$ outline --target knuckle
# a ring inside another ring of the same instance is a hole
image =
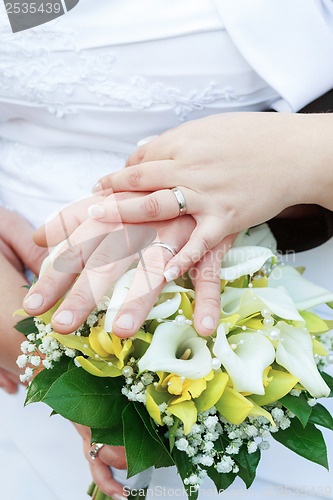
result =
[[[216,285],[216,284],[220,285],[220,278],[218,270],[213,268],[207,268],[202,271],[202,282],[206,284],[207,285]]]
[[[211,244],[210,240],[206,237],[202,237],[201,240],[201,245],[204,252],[207,253],[211,248]]]
[[[136,155],[136,161],[139,163],[143,162],[146,155],[146,150],[147,152],[148,147],[142,147],[138,149]]]
[[[202,297],[201,298],[201,304],[205,304],[203,305],[208,306],[211,308],[220,310],[220,300],[218,297],[208,296],[204,296]]]
[[[132,167],[128,169],[128,181],[131,187],[136,188],[140,186],[141,177],[141,173],[139,168],[135,167]]]
[[[160,215],[161,209],[160,204],[156,196],[152,195],[147,197],[146,198],[143,203],[143,210],[147,217],[151,218],[155,218]]]
[[[80,306],[86,306],[89,298],[88,295],[88,291],[83,289],[79,289],[72,291],[72,293],[70,295],[70,302]]]
[[[56,278],[51,274],[47,274],[47,272],[41,279],[42,285],[43,283],[44,288],[48,289],[55,290],[58,288],[58,282]],[[37,286],[39,282],[38,282],[36,286],[36,290],[37,290]]]
[[[96,270],[97,271],[104,266],[110,263],[111,261],[110,256],[107,252],[100,250],[99,251],[95,251],[93,255],[90,258],[87,264],[87,268]]]

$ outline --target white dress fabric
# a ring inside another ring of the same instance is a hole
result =
[[[221,112],[263,110],[282,102],[295,109],[333,87],[333,76],[325,73],[325,83],[305,80],[300,86],[298,78],[291,95],[284,85],[284,67],[279,73],[277,64],[274,78],[258,64],[258,58],[248,56],[243,49],[250,30],[240,30],[236,36],[236,13],[227,2],[208,0],[88,0],[82,1],[66,15],[38,28],[15,34],[11,33],[4,6],[0,1],[0,203],[20,213],[36,228],[51,214],[65,204],[88,194],[99,177],[122,168],[128,155],[135,150],[137,141],[148,136],[158,134],[185,121]],[[24,388],[13,397],[0,391],[0,476],[2,497],[8,500],[84,500],[86,487],[90,480],[89,470],[81,450],[80,438],[70,424],[57,416],[48,419],[50,411],[44,404],[23,408]],[[285,451],[276,443],[272,452],[267,452],[254,487],[258,496],[269,487],[306,485],[308,492],[313,485],[314,496],[320,496],[319,486],[333,486],[328,474]],[[319,53],[330,38],[323,35],[322,24],[324,4],[308,0],[302,9],[313,14],[316,27],[312,31],[313,43]],[[171,488],[180,483],[173,470],[161,470],[154,473],[152,486]],[[225,496],[233,497],[245,489],[238,481]],[[276,499],[288,493],[275,489],[265,495]],[[260,54],[260,37],[251,41],[252,51]],[[211,498],[218,498],[207,481],[200,498],[208,491]],[[290,48],[284,52],[289,62],[299,54]],[[324,286],[328,272],[312,277]],[[275,37],[275,52],[283,41]],[[321,255],[321,249],[303,255]],[[156,488],[150,497],[162,496]],[[333,250],[332,241],[324,248]],[[252,30],[257,31],[257,17]],[[292,100],[293,94],[298,96],[298,102]],[[270,3],[275,7],[281,0]]]

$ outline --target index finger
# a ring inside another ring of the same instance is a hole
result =
[[[62,241],[67,239],[75,230],[83,222],[88,218],[87,214],[89,206],[93,203],[101,202],[113,191],[109,190],[104,190],[95,195],[91,195],[87,197],[65,206],[54,216],[48,220],[45,224],[35,231],[33,237],[34,241],[38,246],[45,247],[55,246]]]
[[[173,160],[164,160],[160,161],[152,161],[131,166],[127,168],[101,178],[94,188],[97,193],[101,190],[110,189],[114,192],[127,191],[153,191],[161,189],[165,189],[174,187],[178,185],[185,185],[186,175],[183,168],[178,168],[180,163]]]

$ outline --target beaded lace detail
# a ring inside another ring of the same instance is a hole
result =
[[[0,96],[6,100],[23,102],[44,107],[50,112],[60,118],[67,114],[77,113],[82,106],[125,108],[141,110],[157,106],[165,106],[172,109],[182,122],[188,118],[191,112],[202,109],[217,101],[232,102],[240,98],[231,87],[220,88],[213,82],[209,82],[205,89],[197,89],[187,92],[175,87],[134,74],[121,82],[114,75],[117,62],[116,50],[97,48],[89,50],[79,49],[74,45],[72,32],[59,27],[59,19],[41,27],[14,34],[0,34]],[[4,19],[0,20],[0,33]]]

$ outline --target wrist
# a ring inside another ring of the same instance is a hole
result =
[[[314,114],[312,115],[298,115],[300,118],[300,139],[302,139],[303,147],[300,143],[298,147],[302,148],[302,168],[298,169],[296,181],[298,185],[299,203],[314,204],[320,205],[326,208],[333,210],[332,192],[333,188],[333,114]]]

